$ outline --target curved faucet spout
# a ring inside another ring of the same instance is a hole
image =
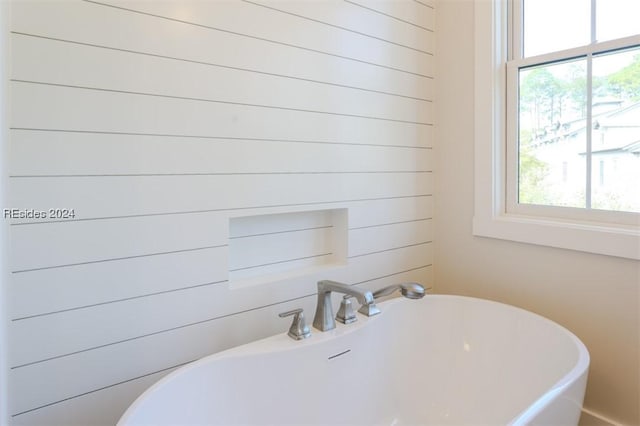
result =
[[[318,294],[325,294],[333,291],[350,295],[356,298],[357,301],[361,304],[367,304],[375,302],[372,292],[368,290],[329,280],[323,280],[318,282]]]
[[[336,327],[331,300],[331,292],[337,292],[354,296],[362,306],[358,311],[370,316],[379,313],[379,309],[375,305],[375,300],[371,291],[330,280],[323,280],[318,282],[318,298],[315,315],[313,323],[313,327],[322,331],[328,331]]]

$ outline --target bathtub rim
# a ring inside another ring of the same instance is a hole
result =
[[[128,419],[134,415],[139,407],[144,404],[149,395],[158,389],[167,385],[178,376],[184,374],[205,364],[232,357],[244,357],[267,353],[275,353],[305,346],[322,344],[323,342],[354,333],[366,326],[371,322],[382,320],[384,315],[378,315],[370,317],[359,315],[357,322],[347,325],[338,323],[335,329],[325,332],[313,329],[311,338],[300,341],[295,341],[287,336],[286,330],[280,333],[236,346],[204,356],[179,367],[157,381],[146,389],[128,406],[119,419],[116,426],[128,425]],[[382,314],[388,309],[403,303],[419,303],[431,299],[458,299],[463,300],[467,303],[478,303],[497,306],[501,309],[517,311],[519,315],[532,316],[537,321],[543,321],[555,327],[570,339],[575,346],[578,353],[578,359],[571,369],[557,381],[548,388],[546,392],[533,402],[524,410],[517,414],[508,424],[516,426],[525,425],[541,413],[575,384],[586,377],[590,363],[590,356],[587,348],[579,338],[564,326],[542,315],[514,305],[493,300],[469,296],[446,294],[428,294],[421,300],[410,300],[400,297],[389,297],[376,303],[381,307]]]

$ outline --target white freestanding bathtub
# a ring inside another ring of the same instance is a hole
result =
[[[327,332],[313,331],[311,338],[295,342],[284,333],[209,356],[181,368],[159,381],[139,397],[123,415],[118,425],[466,425],[576,425],[579,419],[587,378],[589,355],[581,341],[561,326],[540,316],[511,306],[479,299],[455,296],[429,295],[420,300],[393,299],[378,304],[382,314],[368,318],[358,314],[358,321]]]

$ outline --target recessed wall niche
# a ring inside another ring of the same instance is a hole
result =
[[[318,270],[346,264],[347,252],[347,209],[332,209],[282,213],[230,218],[229,229],[229,281],[231,289],[314,272]]]

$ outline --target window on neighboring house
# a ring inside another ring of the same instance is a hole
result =
[[[640,18],[640,0],[505,0],[496,2],[475,1],[475,59],[476,63],[475,100],[475,201],[474,234],[484,236],[624,257],[640,260]]]
[[[524,214],[533,210],[528,206],[549,206],[622,212],[640,212],[640,39],[640,0],[513,0],[509,57],[507,64],[507,171],[507,209]],[[604,179],[605,157],[619,155],[621,171]],[[557,208],[555,214],[567,217],[585,214]]]

